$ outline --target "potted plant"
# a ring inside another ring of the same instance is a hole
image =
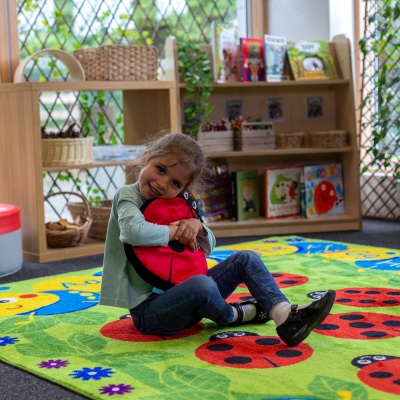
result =
[[[199,131],[201,123],[209,123],[212,110],[210,103],[210,97],[212,90],[213,75],[210,61],[207,56],[207,53],[197,44],[187,42],[178,44],[178,63],[179,75],[186,85],[184,99],[189,100],[184,109],[186,126],[185,131],[196,137]]]

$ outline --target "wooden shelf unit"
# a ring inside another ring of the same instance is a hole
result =
[[[173,41],[168,41],[166,50],[167,80],[154,82],[60,82],[0,84],[0,165],[3,171],[0,180],[0,202],[18,205],[21,209],[21,215],[24,258],[36,262],[46,262],[98,254],[104,252],[104,242],[90,239],[84,246],[55,249],[47,247],[44,223],[44,203],[43,172],[63,170],[121,165],[121,162],[97,162],[76,166],[43,167],[42,160],[40,110],[39,98],[42,91],[123,91],[124,127],[126,144],[139,144],[141,139],[162,129],[181,131],[182,103],[185,85],[178,83],[176,49]],[[290,218],[267,220],[261,217],[253,221],[236,222],[222,221],[209,224],[217,237],[284,234],[361,229],[361,215],[359,177],[359,155],[357,143],[354,100],[349,42],[344,36],[338,36],[333,40],[340,77],[334,80],[269,83],[265,82],[215,84],[211,100],[214,106],[213,119],[220,120],[225,114],[224,104],[227,98],[242,98],[244,107],[244,115],[258,118],[261,112],[266,113],[265,100],[268,96],[285,96],[286,116],[285,123],[276,124],[277,132],[308,130],[324,130],[337,129],[349,131],[350,141],[348,147],[331,149],[292,149],[251,152],[240,152],[212,153],[211,157],[227,157],[230,171],[247,168],[258,168],[261,186],[265,166],[301,163],[314,163],[335,161],[343,163],[346,214],[336,217],[312,219]],[[305,104],[304,97],[310,95],[323,95],[327,115],[323,120],[304,123]]]
[[[49,248],[46,242],[44,204],[43,172],[122,165],[122,162],[97,162],[74,166],[43,167],[42,161],[40,106],[40,94],[45,91],[58,92],[91,91],[123,91],[124,126],[125,140],[127,144],[138,144],[145,136],[163,129],[179,130],[178,90],[176,81],[144,82],[61,82],[1,84],[0,89],[0,165],[3,171],[0,182],[0,202],[14,204],[21,208],[21,217],[24,258],[35,262],[46,262],[98,254],[104,252],[104,242],[91,240],[82,246],[63,248]]]

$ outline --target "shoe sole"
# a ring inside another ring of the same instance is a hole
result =
[[[328,303],[327,303],[326,307],[322,309],[320,313],[317,317],[313,324],[306,325],[294,336],[286,343],[289,347],[293,347],[297,345],[306,339],[313,329],[315,329],[328,315],[334,303],[336,295],[335,291],[331,290],[326,294],[331,293],[332,297]]]

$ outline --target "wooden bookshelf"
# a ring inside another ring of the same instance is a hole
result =
[[[45,229],[43,172],[87,168],[96,168],[121,165],[121,162],[97,162],[75,166],[43,167],[42,160],[40,112],[39,96],[43,91],[123,91],[124,129],[126,144],[137,145],[145,137],[162,129],[181,131],[182,100],[186,86],[178,82],[176,50],[170,41],[166,49],[167,80],[150,82],[81,82],[9,83],[0,85],[0,165],[3,172],[0,179],[0,202],[15,204],[21,208],[23,246],[25,259],[37,262],[46,262],[98,254],[104,251],[103,241],[90,240],[83,246],[56,249],[47,247]],[[277,132],[300,130],[326,130],[335,129],[349,131],[349,146],[332,149],[313,149],[309,148],[245,152],[236,151],[210,154],[211,157],[227,157],[230,171],[246,168],[257,168],[261,175],[266,166],[301,163],[341,162],[343,166],[346,214],[334,217],[313,219],[297,218],[282,218],[275,220],[267,220],[261,217],[253,221],[236,222],[224,221],[209,224],[217,237],[290,234],[361,229],[361,216],[359,174],[359,154],[357,142],[354,99],[349,41],[343,35],[333,38],[333,46],[336,52],[340,79],[332,80],[270,83],[260,82],[215,84],[211,100],[214,107],[213,119],[219,120],[225,115],[224,104],[227,98],[242,98],[247,110],[256,117],[265,109],[265,96],[284,96],[288,97],[287,121],[276,127]],[[304,96],[322,94],[329,103],[327,119],[304,124],[299,116],[304,114]]]

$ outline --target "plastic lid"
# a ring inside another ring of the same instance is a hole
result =
[[[8,204],[4,204],[0,203],[0,234],[4,234],[15,231],[21,228],[20,215],[20,208],[14,205]]]

